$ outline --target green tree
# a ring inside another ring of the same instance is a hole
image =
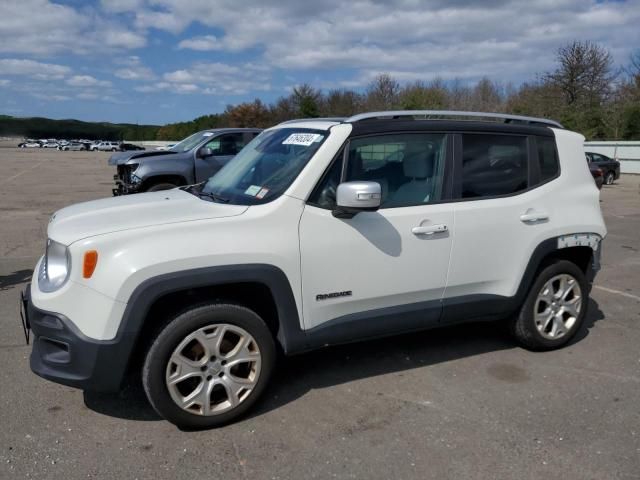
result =
[[[298,86],[294,87],[292,94],[292,100],[302,118],[310,118],[319,117],[320,113],[320,103],[322,96],[320,91],[305,83]]]

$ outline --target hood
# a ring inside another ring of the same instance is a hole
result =
[[[108,163],[110,165],[120,165],[125,164],[128,160],[136,158],[159,157],[169,155],[175,155],[179,152],[167,151],[127,151],[125,152],[121,152],[115,153],[109,158]]]
[[[108,198],[77,204],[61,209],[52,216],[48,228],[48,237],[67,245],[82,239],[104,234],[158,225],[236,216],[245,212],[249,207],[241,205],[228,205],[211,202],[197,197],[180,189],[169,190]]]

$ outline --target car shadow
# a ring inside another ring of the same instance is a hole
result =
[[[24,270],[19,270],[7,275],[0,276],[0,291],[8,290],[13,287],[20,284],[28,282],[31,278],[33,272],[32,270],[22,269]]]
[[[470,323],[346,345],[330,347],[301,355],[280,358],[274,377],[263,398],[245,418],[257,417],[295,401],[312,390],[330,387],[366,378],[406,371],[490,352],[517,348],[504,323]],[[131,381],[119,394],[83,393],[86,407],[103,415],[132,420],[143,421],[162,420],[149,404],[139,381]],[[597,303],[590,298],[585,325],[570,343],[572,345],[584,339],[597,321],[605,318]]]

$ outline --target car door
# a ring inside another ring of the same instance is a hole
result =
[[[204,144],[196,151],[195,159],[196,182],[205,181],[216,173],[232,158],[240,151],[245,144],[245,138],[242,132],[237,133],[229,133],[216,136]],[[207,148],[211,150],[212,155],[206,156],[202,155],[203,148]]]
[[[591,153],[591,161],[600,167],[606,166],[605,165],[606,161],[604,157],[602,155],[595,153]]]
[[[456,156],[454,183],[456,235],[451,255],[451,262],[445,295],[443,322],[497,315],[509,307],[509,299],[515,295],[524,271],[537,245],[547,238],[548,232],[560,229],[562,222],[551,193],[555,187],[548,185],[560,174],[554,137],[530,137],[523,135],[489,133],[466,133],[456,136],[456,151],[461,153]]]
[[[449,194],[444,185],[446,164],[451,152],[448,135],[441,133],[412,133],[374,136],[352,139],[311,195],[304,209],[299,226],[302,282],[303,320],[309,335],[319,335],[328,343],[424,327],[439,320],[454,230],[453,205],[441,202]],[[331,212],[335,206],[335,191],[340,181],[376,181],[382,186],[382,206],[376,212],[361,212],[348,219],[334,217]]]

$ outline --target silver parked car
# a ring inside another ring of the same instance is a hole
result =
[[[103,141],[98,144],[91,150],[104,151],[110,151],[115,152],[120,150],[120,144],[119,142],[111,141]]]
[[[58,146],[58,150],[67,151],[82,151],[87,150],[87,146],[85,144],[78,142],[71,142],[66,144]]]

